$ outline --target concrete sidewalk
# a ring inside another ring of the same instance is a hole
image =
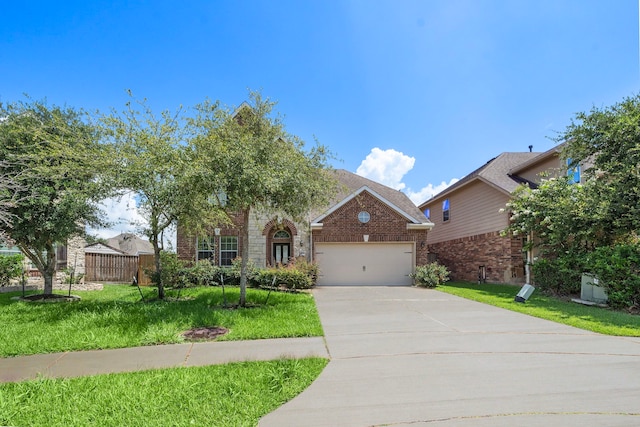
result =
[[[640,339],[604,336],[463,299],[433,290],[398,287],[319,287],[314,292],[331,357],[331,361],[316,381],[300,395],[261,420],[260,427],[313,426],[550,426],[640,426]]]
[[[46,354],[0,359],[0,382],[13,382],[34,379],[41,375],[49,377],[75,377],[88,375],[135,371],[183,366],[202,366],[241,361],[270,360],[284,357],[289,358],[321,357],[328,358],[328,352],[323,337],[311,337],[309,338],[274,339],[240,341],[203,342],[169,345],[149,346],[118,349]]]

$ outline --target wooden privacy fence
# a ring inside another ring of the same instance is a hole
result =
[[[155,266],[155,260],[153,254],[140,254],[139,257],[139,267],[138,271],[139,271],[138,277],[139,285],[143,286],[147,286],[152,284],[151,278],[144,273],[144,270],[154,270]]]
[[[110,282],[116,282],[131,283],[134,277],[138,277],[138,267],[139,263],[138,256],[94,253],[85,253],[85,281]]]

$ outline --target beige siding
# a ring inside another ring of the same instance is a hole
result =
[[[425,206],[430,208],[431,220],[435,225],[429,233],[428,240],[429,244],[501,230],[507,226],[509,216],[505,213],[499,213],[500,208],[504,208],[509,199],[507,195],[481,181],[476,181],[465,186],[447,196],[450,201],[450,220],[443,223],[442,212],[442,199]]]
[[[539,175],[545,171],[547,177],[556,177],[563,173],[563,166],[560,160],[557,156],[552,156],[544,161],[533,165],[521,171],[519,171],[517,175],[530,181],[540,183],[542,177]]]

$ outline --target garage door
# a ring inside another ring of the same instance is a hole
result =
[[[412,281],[409,275],[413,269],[414,262],[413,243],[315,243],[315,260],[318,264],[320,269],[318,280],[318,285],[398,285],[402,286],[411,285]]]

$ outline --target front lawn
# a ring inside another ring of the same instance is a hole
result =
[[[11,299],[21,293],[0,294],[0,357],[56,352],[126,347],[183,342],[182,333],[191,328],[205,326],[223,326],[230,332],[217,340],[236,340],[291,337],[322,336],[323,332],[312,295],[305,293],[296,294],[272,292],[267,299],[267,291],[247,288],[247,302],[250,308],[233,309],[224,307],[224,299],[231,305],[239,300],[239,288],[226,288],[224,297],[221,287],[201,287],[182,290],[179,301],[170,299],[178,294],[174,291],[168,291],[168,301],[150,301],[156,294],[155,288],[142,288],[148,302],[143,302],[136,287],[125,285],[106,285],[103,291],[72,292],[82,298],[80,302],[49,303],[16,301]]]
[[[177,368],[129,373],[102,375],[68,379],[43,379],[16,383],[0,384],[0,425],[31,426],[194,426],[256,426],[259,419],[303,391],[317,377],[329,361],[323,359],[278,360],[266,362],[247,362],[203,367]]]
[[[536,290],[526,303],[515,302],[514,298],[520,289],[520,287],[502,284],[480,284],[465,282],[449,282],[436,288],[437,290],[480,302],[518,312],[587,330],[608,335],[625,336],[640,336],[640,316],[604,308],[583,305],[543,295]]]

